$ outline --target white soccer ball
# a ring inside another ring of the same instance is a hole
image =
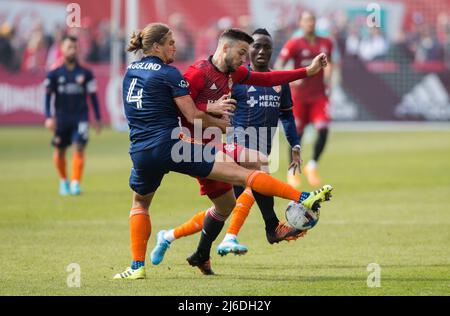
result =
[[[302,230],[307,230],[313,228],[317,223],[319,219],[320,215],[320,209],[316,211],[309,209],[302,204],[291,201],[288,205],[285,213],[287,221],[290,225],[297,229]]]

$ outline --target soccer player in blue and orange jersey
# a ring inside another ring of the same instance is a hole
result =
[[[84,151],[88,141],[89,127],[87,96],[90,96],[95,116],[94,128],[98,134],[101,129],[101,119],[98,101],[96,93],[96,81],[91,71],[80,65],[77,59],[77,41],[75,37],[67,36],[62,41],[63,64],[55,69],[49,72],[45,81],[46,92],[45,103],[45,126],[54,133],[52,144],[55,148],[53,160],[60,178],[59,194],[64,195],[72,194],[77,195],[81,193],[80,184],[84,167],[85,157]],[[66,168],[66,150],[71,144],[75,145],[72,161],[72,171],[70,188]],[[52,97],[54,97],[54,107],[53,114],[51,109]]]
[[[330,121],[330,117],[328,109],[329,102],[327,94],[328,86],[331,76],[332,66],[331,64],[325,69],[320,71],[316,76],[309,78],[305,78],[298,82],[292,83],[292,93],[294,105],[294,114],[296,119],[298,135],[301,140],[305,127],[310,123],[314,124],[318,134],[314,147],[313,157],[306,165],[304,169],[304,173],[312,187],[319,187],[321,182],[317,169],[317,163],[325,147],[328,135],[328,126]],[[284,46],[280,53],[276,66],[278,68],[283,68],[290,59],[294,60],[294,67],[299,67],[309,64],[314,57],[320,53],[325,53],[330,60],[333,47],[331,39],[317,36],[315,32],[315,23],[316,19],[313,13],[305,10],[300,17],[300,25],[304,33],[303,36],[291,39]],[[299,183],[297,179],[290,174],[288,174],[289,183],[294,186]]]
[[[145,257],[147,245],[151,232],[149,209],[152,200],[165,174],[172,171],[196,177],[225,182],[246,187],[265,195],[276,196],[295,201],[311,208],[323,201],[328,200],[332,187],[328,186],[314,192],[301,192],[261,171],[246,169],[238,165],[224,152],[213,145],[186,140],[180,137],[180,129],[178,125],[178,115],[182,114],[187,123],[193,124],[195,119],[201,119],[204,127],[218,126],[223,132],[229,123],[227,117],[216,118],[198,109],[192,99],[186,81],[177,69],[169,65],[174,59],[176,49],[172,31],[164,24],[154,23],[148,25],[140,32],[132,36],[128,51],[143,51],[144,57],[140,61],[132,63],[128,68],[123,81],[123,91],[124,107],[130,130],[130,154],[133,164],[130,177],[130,186],[134,192],[130,217],[131,249],[133,260],[131,265],[125,272],[115,275],[114,279],[139,279],[145,277]],[[214,205],[206,214],[198,249],[188,260],[191,265],[199,267],[205,274],[213,274],[208,261],[211,245],[222,229],[224,220],[229,216],[232,208],[224,208],[213,200]],[[323,62],[317,61],[317,68],[277,72],[278,76],[287,81],[299,79],[310,71],[316,71],[327,64],[325,59]],[[249,43],[244,40],[237,40],[233,49],[233,56],[242,49],[242,56],[247,54]],[[250,71],[244,67],[237,73],[238,82],[252,77]],[[230,61],[239,67],[242,62],[242,57]],[[255,75],[256,79],[266,77]]]
[[[285,84],[281,86],[269,87],[263,87],[251,85],[235,84],[232,90],[232,98],[237,100],[237,106],[232,121],[233,128],[227,138],[230,145],[237,144],[260,152],[267,156],[271,152],[273,136],[277,128],[279,119],[283,122],[286,136],[293,150],[293,162],[291,167],[296,168],[301,164],[299,140],[296,131],[294,117],[292,111],[292,103],[289,85]],[[230,224],[223,242],[218,246],[218,253],[224,255],[229,253],[242,254],[247,253],[247,247],[238,243],[237,236],[255,200],[251,190],[236,186],[234,188],[235,195],[239,197],[238,202],[232,213]],[[168,244],[179,238],[187,236],[201,231],[206,212],[200,212],[183,224],[171,230],[159,232],[158,244],[152,252],[152,264],[159,264],[162,260],[167,249]],[[250,46],[250,58],[251,62],[250,69],[257,72],[270,72],[269,63],[271,58],[273,43],[270,34],[264,29],[258,29],[253,34],[254,41]],[[278,227],[286,227],[280,223],[273,209],[273,197],[269,197],[269,207],[273,212],[263,213],[265,218],[267,238],[270,243],[277,242],[284,239],[290,240],[296,238],[296,235],[278,238],[271,232]]]

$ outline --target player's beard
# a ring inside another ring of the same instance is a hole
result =
[[[233,61],[231,57],[230,56],[226,56],[224,60],[225,62],[225,64],[227,68],[227,72],[232,72],[236,71],[237,67],[236,68],[233,64]]]
[[[76,61],[76,56],[68,56],[66,57],[65,58],[65,62],[68,64],[74,64]]]

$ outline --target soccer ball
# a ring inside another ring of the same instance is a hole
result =
[[[309,209],[302,204],[291,201],[288,205],[285,213],[287,221],[291,225],[295,228],[301,230],[307,230],[313,228],[317,223],[319,219],[320,215],[320,208],[316,211]]]

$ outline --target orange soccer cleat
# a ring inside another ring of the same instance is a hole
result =
[[[321,180],[317,170],[317,168],[318,167],[308,164],[304,167],[303,171],[309,183],[312,187],[319,187],[321,184]]]
[[[294,174],[290,169],[287,174],[287,183],[293,187],[295,188],[299,188],[301,185],[301,178],[299,173]]]

